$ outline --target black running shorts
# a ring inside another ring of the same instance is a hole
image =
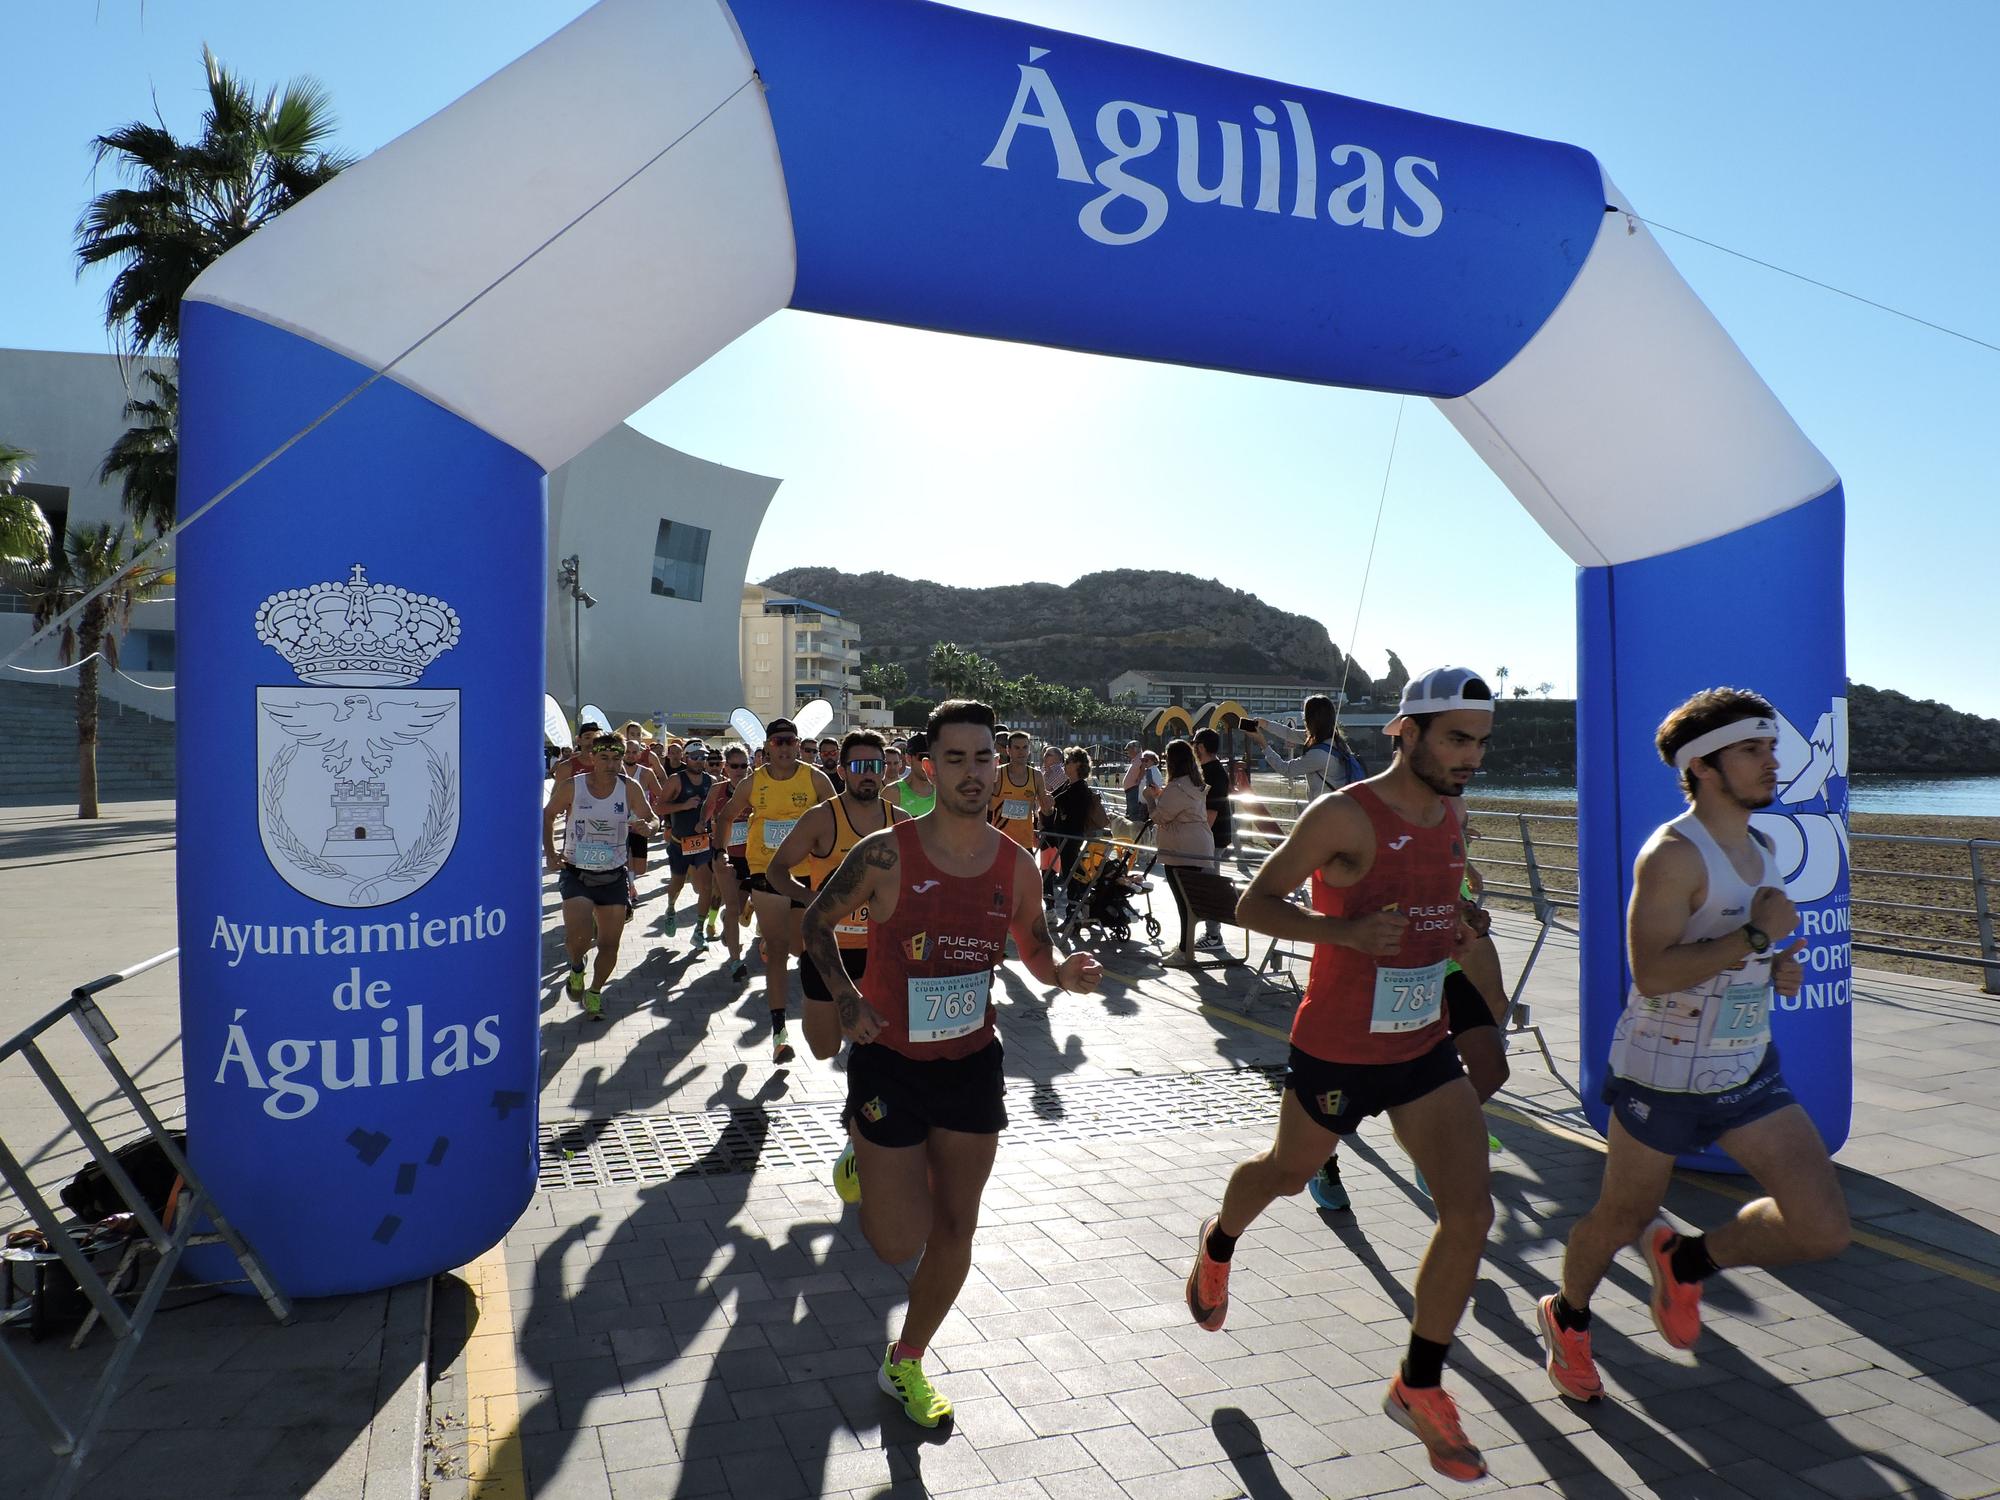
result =
[[[648,839],[645,833],[636,829],[628,830],[627,841],[628,857],[635,859],[643,859],[647,857],[648,849]]]
[[[1465,1075],[1455,1047],[1447,1038],[1419,1057],[1405,1062],[1382,1064],[1337,1063],[1315,1057],[1295,1047],[1291,1047],[1285,1087],[1296,1095],[1314,1123],[1341,1136],[1353,1132],[1366,1118],[1412,1102]]]
[[[591,872],[595,875],[613,875],[612,879],[585,880],[585,873],[565,862],[560,872],[558,886],[559,896],[564,901],[585,899],[598,906],[621,906],[630,911],[632,907],[625,868],[621,866],[612,872]]]
[[[747,891],[751,889],[752,877],[745,857],[737,854],[727,854],[727,859],[739,891]]]
[[[801,954],[799,968],[802,992],[807,1001],[833,1002],[833,998],[811,955]],[[841,948],[840,952],[846,973],[858,982],[865,971],[868,950],[856,948]]]
[[[1443,991],[1449,1034],[1455,1037],[1480,1027],[1495,1027],[1497,1023],[1479,989],[1462,970],[1451,970],[1445,977]]]
[[[874,1145],[893,1148],[922,1145],[933,1127],[971,1134],[997,1134],[1007,1126],[1001,1045],[997,1038],[980,1051],[961,1058],[917,1061],[878,1043],[854,1046],[849,1053],[847,1100],[841,1118]]]

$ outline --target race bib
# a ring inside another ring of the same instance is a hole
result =
[[[1715,1042],[1749,1042],[1760,1038],[1767,1032],[1769,1003],[1771,992],[1769,983],[1738,979],[1727,984],[1719,998],[1711,1002],[1719,1008],[1711,1034]]]
[[[618,838],[612,820],[588,818],[580,821],[577,836],[573,843],[570,863],[579,869],[608,870],[624,864],[628,855],[622,839]]]
[[[796,825],[797,819],[780,819],[766,818],[762,824],[762,844],[768,850],[776,850]]]
[[[984,1024],[991,982],[991,970],[980,970],[960,975],[910,978],[908,982],[908,1037],[913,1042],[934,1042],[958,1038],[978,1030]]]
[[[710,847],[710,837],[705,833],[683,836],[676,840],[683,855],[691,855],[708,851]]]
[[[1001,802],[1001,815],[1004,820],[1012,822],[1028,820],[1032,815],[1034,803],[1027,799],[1019,799],[1007,798]]]
[[[1382,967],[1377,970],[1370,1027],[1371,1033],[1402,1033],[1420,1029],[1437,1020],[1441,1012],[1446,960],[1431,965],[1412,968]]]
[[[748,819],[732,823],[730,835],[730,847],[746,846],[748,838]]]

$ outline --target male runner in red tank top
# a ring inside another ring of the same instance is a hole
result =
[[[1438,1220],[1416,1278],[1410,1348],[1384,1399],[1386,1413],[1421,1438],[1438,1473],[1466,1481],[1487,1472],[1440,1383],[1444,1356],[1473,1288],[1492,1217],[1485,1129],[1477,1097],[1448,1034],[1443,1008],[1445,964],[1470,937],[1459,908],[1465,858],[1463,830],[1447,799],[1459,797],[1482,761],[1493,720],[1490,688],[1468,669],[1442,668],[1407,683],[1398,714],[1386,728],[1397,750],[1389,771],[1314,800],[1238,902],[1237,922],[1248,929],[1314,944],[1308,989],[1295,1016],[1289,1065],[1275,1144],[1232,1174],[1220,1213],[1203,1223],[1185,1295],[1196,1323],[1220,1330],[1227,1310],[1229,1265],[1237,1240],[1276,1196],[1302,1191],[1336,1143],[1369,1116],[1384,1112],[1430,1189]],[[1289,899],[1300,885],[1310,885],[1311,912]]]
[[[946,1316],[968,1273],[980,1201],[1005,1121],[1001,1047],[995,1036],[990,984],[1011,933],[1024,965],[1037,980],[1073,994],[1097,989],[1103,970],[1087,953],[1058,960],[1045,918],[1035,857],[987,823],[996,777],[993,710],[985,704],[955,699],[939,705],[929,719],[927,772],[938,790],[933,811],[862,838],[826,882],[804,914],[805,945],[832,995],[841,1030],[851,1042],[845,1115],[861,1182],[861,1229],[882,1260],[897,1265],[919,1255],[900,1336],[886,1353],[877,1381],[919,1425],[934,1427],[951,1413],[950,1403],[932,1388],[920,1365],[924,1349]],[[835,926],[865,905],[869,913],[869,952],[859,988],[839,956]]]

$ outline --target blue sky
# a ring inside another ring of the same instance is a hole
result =
[[[1413,668],[1448,660],[1574,688],[1573,569],[1426,401],[1406,404],[1378,551],[1355,635],[1357,597],[1398,398],[1009,346],[785,313],[752,332],[635,416],[638,427],[689,452],[785,479],[753,558],[752,574],[817,563],[986,585],[1135,565],[1195,571],[1317,618],[1374,673],[1391,647]],[[1990,60],[2000,49],[2000,5],[1862,4],[1335,3],[1331,0],[983,0],[982,9],[1300,84],[1590,148],[1642,214],[1999,344],[2000,165],[1993,159]],[[0,242],[0,346],[103,350],[102,277],[74,278],[70,231],[91,190],[90,136],[157,107],[172,128],[191,134],[201,105],[200,43],[263,85],[310,71],[332,90],[345,149],[362,154],[419,122],[585,8],[574,0],[354,0],[335,11],[232,0],[70,0],[14,8],[0,178],[9,225]],[[2000,356],[1664,234],[1661,244],[1847,483],[1850,675],[2000,717],[2000,593],[1991,571],[2000,551]],[[1768,578],[1733,580],[1690,608],[1782,603],[1789,581],[1777,565]]]

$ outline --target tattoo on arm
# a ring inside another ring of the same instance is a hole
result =
[[[850,1026],[859,1014],[860,994],[841,959],[834,925],[864,903],[864,889],[873,871],[893,869],[899,861],[893,839],[871,836],[850,850],[807,909],[804,924],[805,948],[830,991],[834,992],[843,1026]]]

